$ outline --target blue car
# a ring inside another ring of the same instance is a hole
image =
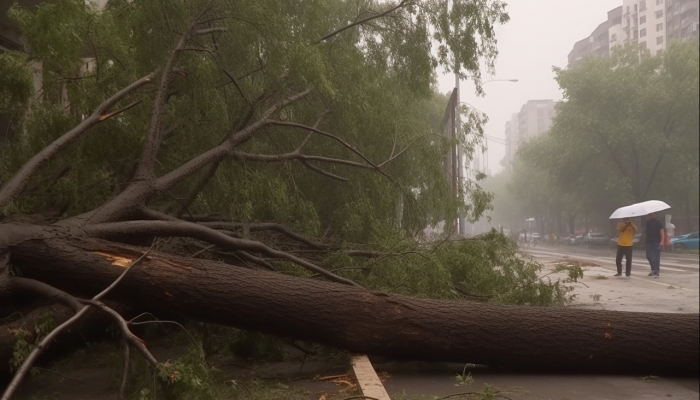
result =
[[[699,231],[695,231],[690,233],[671,238],[671,242],[675,249],[679,250],[692,249],[699,249]]]

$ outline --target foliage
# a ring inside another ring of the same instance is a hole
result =
[[[24,361],[35,347],[34,343],[38,343],[55,328],[55,322],[51,315],[47,314],[38,315],[33,332],[28,331],[23,328],[19,328],[16,332],[14,332],[16,339],[13,349],[12,356],[9,362],[11,371],[13,371],[20,367]],[[32,369],[33,374],[37,373],[37,370]]]
[[[572,300],[570,293],[574,288],[570,285],[583,275],[579,266],[562,266],[555,268],[555,273],[565,270],[569,273],[568,278],[551,280],[548,275],[541,275],[543,265],[533,261],[527,256],[518,256],[518,248],[514,242],[492,229],[492,232],[474,238],[448,244],[446,249],[438,256],[441,263],[447,266],[456,292],[472,300],[483,300],[503,304],[519,304],[543,306],[563,305]]]
[[[347,185],[314,174],[296,163],[264,164],[237,159],[227,160],[191,208],[192,212],[223,212],[243,221],[278,221],[309,235],[319,235],[322,229],[332,225],[334,234],[358,242],[372,225],[389,221],[414,235],[427,225],[456,216],[460,203],[444,200],[451,197],[441,165],[448,143],[439,133],[445,98],[433,93],[435,66],[452,67],[456,65],[463,78],[480,82],[479,59],[492,69],[496,53],[493,23],[507,21],[503,2],[491,0],[476,6],[457,1],[448,13],[442,2],[407,3],[386,18],[378,18],[319,42],[323,35],[377,9],[388,9],[394,5],[344,1],[304,2],[291,6],[285,1],[217,2],[209,15],[229,30],[211,43],[197,42],[180,56],[178,68],[187,72],[174,80],[166,118],[167,127],[178,128],[159,158],[162,173],[206,150],[245,115],[250,99],[275,99],[306,86],[315,90],[312,100],[289,107],[277,117],[311,125],[327,108],[333,112],[323,118],[320,128],[343,137],[371,159],[380,160],[407,146],[408,150],[384,169],[397,183],[340,165],[330,165],[328,172],[351,178]],[[43,4],[32,12],[15,4],[8,13],[26,35],[32,58],[44,62],[42,97],[31,106],[36,110],[26,122],[28,146],[4,153],[0,181],[4,181],[24,160],[92,111],[96,104],[131,81],[161,67],[176,39],[195,11],[206,4],[200,0],[143,2],[111,1],[103,12],[80,0],[58,0]],[[17,210],[5,209],[5,213],[29,213],[63,201],[69,201],[71,215],[95,208],[116,194],[130,178],[150,110],[142,105],[96,127],[93,133],[56,160],[40,179],[44,179],[67,162],[73,166],[69,175],[48,191],[31,192]],[[305,136],[287,129],[270,127],[253,138],[244,150],[249,153],[272,154],[295,148]],[[304,148],[310,154],[353,159],[349,150],[323,139],[312,139]],[[197,182],[195,178],[153,202],[163,208],[172,207],[172,197],[186,197]],[[486,207],[477,185],[472,186],[475,192],[475,215]],[[222,70],[239,77],[237,91]],[[254,102],[254,116],[271,102]],[[132,95],[132,99],[149,100],[149,91]],[[7,75],[21,81],[27,70]],[[80,60],[87,48],[95,61]],[[403,202],[403,215],[395,213],[397,200]],[[63,102],[64,90],[71,102],[68,109]],[[481,122],[476,121],[467,128],[479,130]],[[437,54],[430,50],[431,43],[438,45]],[[16,97],[24,90],[10,88]],[[47,32],[45,26],[60,27]]]
[[[21,108],[29,99],[33,91],[31,74],[27,66],[27,61],[25,56],[18,52],[10,51],[8,52],[0,53],[0,112],[5,112],[12,109]]]

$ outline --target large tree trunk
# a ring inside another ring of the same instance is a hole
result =
[[[697,314],[664,314],[495,305],[457,301],[422,299],[367,290],[352,286],[292,277],[277,273],[246,269],[205,260],[182,258],[152,251],[144,261],[134,268],[113,292],[112,300],[145,306],[153,311],[179,312],[193,318],[272,334],[321,343],[354,352],[417,360],[439,360],[534,369],[605,371],[669,375],[679,373],[698,374],[699,319]],[[12,263],[21,266],[23,276],[40,280],[75,294],[93,295],[111,283],[123,270],[123,266],[143,253],[143,249],[97,240],[71,239],[30,240],[12,248]]]

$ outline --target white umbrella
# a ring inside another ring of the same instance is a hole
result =
[[[671,208],[669,205],[662,201],[654,200],[647,201],[619,208],[610,215],[609,219],[615,219],[637,217],[664,210]]]

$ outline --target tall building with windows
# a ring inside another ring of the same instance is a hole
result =
[[[680,40],[698,39],[698,13],[700,0],[622,0],[622,6],[609,11],[607,20],[599,25],[590,36],[575,43],[568,57],[569,67],[588,55],[607,57],[614,47],[626,44],[637,44],[655,54],[667,48],[669,41]],[[607,29],[608,33],[607,44],[603,42],[603,32]]]
[[[693,39],[698,40],[699,36],[699,17],[700,1],[696,0],[666,0],[666,35],[668,41],[675,40],[686,40]]]
[[[506,149],[504,164],[505,170],[512,171],[512,162],[518,149],[522,144],[535,137],[549,130],[552,124],[552,120],[555,116],[554,101],[549,98],[544,100],[530,100],[522,106],[519,113],[513,114],[511,118],[505,125]]]
[[[610,53],[610,48],[616,45],[623,40],[623,32],[621,28],[623,9],[622,5],[608,12],[608,18],[603,22],[587,37],[575,43],[573,48],[568,57],[568,65],[572,65],[589,55],[604,57],[608,57]]]
[[[625,34],[624,40],[618,44],[632,43],[633,44],[638,44],[643,48],[647,48],[653,54],[665,49],[668,41],[667,36],[666,12],[665,5],[672,0],[623,0],[623,11],[622,28]]]

